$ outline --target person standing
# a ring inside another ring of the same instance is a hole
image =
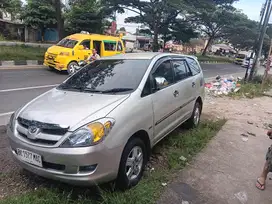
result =
[[[260,177],[257,179],[256,186],[259,190],[265,190],[265,183],[269,172],[272,172],[272,145],[271,145],[268,150],[267,154],[266,155],[266,161],[262,172]],[[267,132],[267,137],[268,135],[271,140],[272,138],[272,129]]]

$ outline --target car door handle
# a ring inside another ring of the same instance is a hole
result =
[[[176,89],[173,94],[175,98],[176,97],[180,94],[179,93]]]
[[[192,87],[195,87],[196,86],[195,82],[192,82]]]

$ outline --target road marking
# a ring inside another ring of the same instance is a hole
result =
[[[13,112],[1,113],[0,112],[0,117],[6,116],[10,115],[14,113],[14,110]]]
[[[50,85],[36,86],[30,87],[18,88],[10,89],[0,90],[0,93],[8,92],[17,91],[27,90],[34,89],[47,88],[51,87],[55,87],[59,85],[60,84],[52,84],[54,85]]]

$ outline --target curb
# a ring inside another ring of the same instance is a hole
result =
[[[28,67],[28,65],[32,66],[34,65],[38,66],[39,65],[43,65],[43,61],[37,60],[17,60],[13,61],[0,61],[0,69],[5,67],[9,67],[18,66],[27,65]]]
[[[203,64],[233,64],[231,62],[227,62],[213,61],[201,61],[198,63]]]

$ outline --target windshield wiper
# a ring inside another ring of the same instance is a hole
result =
[[[91,88],[83,88],[82,90],[83,92],[94,93],[102,93],[102,91],[93,89]]]
[[[113,93],[124,92],[131,91],[134,89],[130,88],[112,88],[114,89],[110,89],[101,91],[101,93]]]
[[[82,91],[82,87],[72,86],[70,86],[66,84],[61,84],[61,86],[60,84],[58,88],[62,89],[63,90],[79,91]]]

